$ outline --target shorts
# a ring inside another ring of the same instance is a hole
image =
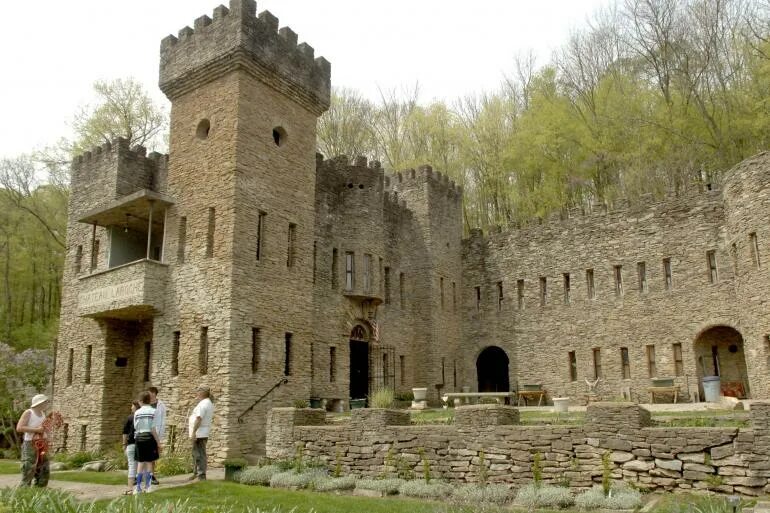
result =
[[[128,478],[132,479],[136,477],[137,466],[136,455],[136,447],[133,443],[126,446],[125,451],[126,456],[128,465]]]
[[[158,447],[156,442],[151,433],[135,433],[136,461],[139,462],[154,462],[159,458]]]

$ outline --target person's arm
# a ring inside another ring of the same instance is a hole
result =
[[[162,450],[162,445],[156,429],[153,425],[151,432],[156,442],[159,454]]]
[[[37,428],[35,428],[28,426],[28,423],[30,415],[30,410],[26,410],[21,417],[18,422],[16,428],[17,432],[22,433],[43,434],[44,430],[42,426]]]
[[[192,434],[191,438],[196,438],[196,433],[202,422],[202,418],[199,414],[195,419],[193,427]]]

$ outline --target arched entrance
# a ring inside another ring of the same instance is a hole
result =
[[[701,379],[705,376],[719,376],[722,395],[744,398],[749,397],[749,387],[742,335],[734,328],[727,326],[714,326],[700,333],[694,343],[694,348],[697,370],[702,397],[702,383]]]
[[[369,334],[367,329],[363,325],[359,324],[352,329],[350,337],[350,399],[365,399],[369,393]]]
[[[506,392],[510,391],[509,376],[509,359],[504,350],[496,346],[489,346],[482,351],[479,355],[476,362],[478,381],[478,392]]]

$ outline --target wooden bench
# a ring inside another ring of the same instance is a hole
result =
[[[448,405],[448,401],[454,399],[457,406],[459,400],[463,404],[467,404],[470,399],[494,398],[499,404],[501,400],[503,401],[510,400],[516,396],[516,392],[463,392],[459,393],[447,393],[442,395],[442,399],[445,409]]]
[[[650,403],[654,405],[655,399],[655,394],[673,394],[673,402],[677,403],[680,388],[679,385],[674,385],[672,386],[656,386],[648,387],[647,390],[650,395]]]
[[[527,406],[529,398],[538,398],[538,406],[541,406],[542,401],[546,394],[546,390],[540,389],[538,390],[521,390],[517,393],[518,395],[518,400],[517,405],[521,405],[522,398]]]

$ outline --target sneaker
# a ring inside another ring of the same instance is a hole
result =
[[[151,480],[151,484],[154,485],[159,485],[159,482],[155,476],[153,475]]]
[[[204,481],[206,480],[206,476],[205,475],[201,475],[197,476],[197,478],[199,481]]]
[[[192,475],[187,478],[187,481],[194,481],[197,477],[197,475],[195,474]]]

